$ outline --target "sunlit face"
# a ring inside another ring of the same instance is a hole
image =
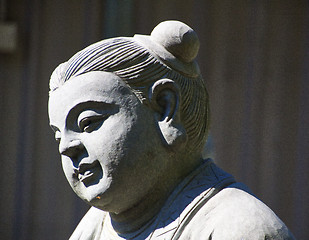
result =
[[[50,124],[55,133],[55,137],[59,144],[59,148],[64,172],[69,183],[78,196],[93,205],[104,210],[114,212],[122,212],[144,197],[160,179],[165,170],[164,157],[165,152],[152,110],[142,104],[121,79],[112,73],[102,72],[90,72],[72,78],[59,88],[51,93],[49,100],[49,112]]]

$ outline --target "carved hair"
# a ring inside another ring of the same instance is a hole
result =
[[[66,62],[59,65],[52,74],[50,81],[50,92],[54,91],[73,77],[89,72],[96,71],[102,71],[111,72],[120,77],[132,90],[140,100],[144,104],[148,105],[148,92],[153,83],[159,79],[164,78],[172,79],[179,87],[181,96],[180,103],[180,117],[188,136],[188,143],[187,150],[191,152],[201,151],[207,137],[209,121],[208,94],[203,80],[200,74],[195,77],[184,76],[184,74],[170,67],[160,59],[152,52],[140,44],[133,38],[120,37],[104,40],[91,45],[77,53]]]

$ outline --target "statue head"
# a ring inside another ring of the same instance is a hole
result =
[[[119,212],[124,210],[153,189],[159,190],[159,179],[170,178],[179,178],[185,173],[180,168],[186,168],[194,158],[199,158],[206,140],[209,120],[208,99],[206,88],[195,59],[199,48],[199,41],[195,32],[185,24],[175,21],[167,21],[158,25],[149,36],[141,35],[108,39],[93,44],[77,53],[66,62],[59,65],[52,74],[50,82],[49,114],[51,125],[59,142],[59,151],[62,156],[62,163],[65,174],[74,191],[87,202],[104,210]],[[126,194],[126,204],[121,198]],[[138,186],[142,180],[143,186]],[[182,159],[180,163],[177,159]]]

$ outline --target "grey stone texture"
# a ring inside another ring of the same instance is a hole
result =
[[[70,239],[236,239],[294,239],[292,234],[278,217],[264,204],[254,196],[246,186],[235,181],[233,177],[216,166],[211,159],[203,159],[202,154],[209,130],[209,101],[207,91],[196,60],[199,48],[199,41],[195,31],[180,21],[167,21],[159,24],[150,35],[139,35],[107,39],[91,45],[77,53],[65,63],[60,64],[52,74],[50,82],[49,113],[50,124],[58,141],[62,164],[65,175],[74,192],[92,207],[79,224]]]

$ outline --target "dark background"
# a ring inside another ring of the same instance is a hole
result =
[[[198,60],[210,94],[212,119],[212,136],[215,148],[216,162],[223,168],[248,185],[288,226],[298,239],[309,239],[309,68],[309,10],[308,1],[289,0],[244,0],[157,0],[153,1],[137,0],[55,0],[51,1],[29,0],[9,0],[7,4],[7,12],[5,21],[18,23],[17,49],[9,53],[0,52],[0,146],[1,150],[0,199],[0,239],[67,239],[87,209],[87,205],[77,198],[68,185],[62,172],[56,143],[48,124],[47,105],[49,76],[55,67],[89,44],[108,37],[121,36],[131,36],[135,33],[148,34],[162,20],[175,19],[183,21],[189,25],[198,33],[201,44]]]

